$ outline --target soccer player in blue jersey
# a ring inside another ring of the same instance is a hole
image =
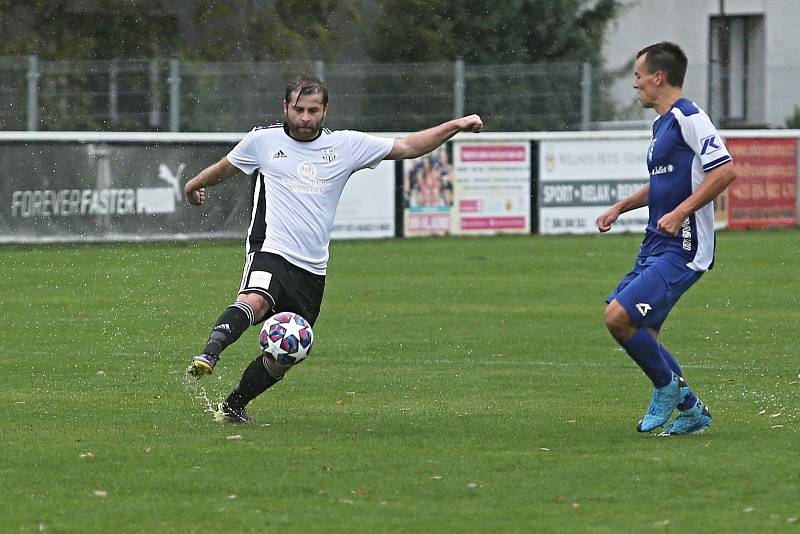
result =
[[[621,214],[645,206],[649,207],[649,219],[644,239],[632,270],[624,276],[606,301],[605,320],[609,332],[652,381],[654,390],[648,409],[637,425],[638,432],[649,432],[667,423],[677,407],[678,415],[659,435],[684,435],[704,430],[712,421],[710,411],[686,383],[677,360],[658,340],[658,334],[668,314],[679,298],[713,266],[715,246],[713,201],[736,177],[735,166],[726,147],[706,113],[693,102],[683,97],[682,88],[687,65],[686,55],[678,45],[667,41],[647,46],[637,54],[633,86],[643,107],[655,109],[658,115],[653,124],[647,160],[650,175],[649,183],[637,192],[621,200],[600,214],[596,222],[599,232],[607,232]]]

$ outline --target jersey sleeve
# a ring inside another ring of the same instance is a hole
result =
[[[719,166],[732,160],[731,155],[710,119],[704,112],[699,112],[686,117],[681,117],[681,129],[684,140],[700,159],[704,173],[708,172]]]
[[[374,168],[387,156],[394,146],[394,139],[378,137],[361,132],[348,130],[346,132],[352,153],[354,169],[359,170],[365,168]]]
[[[227,155],[228,161],[233,165],[249,176],[260,167],[256,149],[255,134],[254,136],[255,129],[247,134]]]

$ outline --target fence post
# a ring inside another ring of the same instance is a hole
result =
[[[38,82],[41,74],[39,68],[38,56],[36,54],[28,55],[27,91],[27,131],[37,131],[39,119],[38,115],[39,108],[38,95],[39,97]]]
[[[98,143],[89,143],[87,149],[88,155],[93,158],[96,165],[96,187],[99,191],[106,190],[112,187],[112,180],[110,150],[108,144]],[[107,237],[111,232],[113,227],[111,213],[98,215],[97,224],[98,233],[102,237]]]
[[[460,117],[464,116],[465,102],[465,72],[463,59],[457,58],[454,63],[454,117]]]
[[[314,60],[315,75],[320,79],[324,81],[325,79],[325,65],[324,60],[320,59]]]
[[[170,131],[177,132],[180,130],[180,86],[181,82],[180,75],[180,60],[176,57],[171,57],[169,63],[169,75],[168,79],[169,89],[169,119]]]
[[[148,126],[154,130],[160,130],[162,122],[162,96],[160,70],[161,61],[157,58],[152,58],[149,63],[149,82],[150,104],[150,110],[148,120]]]
[[[590,62],[584,62],[582,65],[581,90],[582,97],[581,104],[581,130],[586,131],[590,130],[591,126],[591,104],[592,82],[591,76],[592,74],[592,68]]]
[[[109,65],[108,77],[109,75],[109,118],[112,125],[116,125],[119,121],[118,104],[118,82],[117,77],[119,69],[115,62],[111,62]]]

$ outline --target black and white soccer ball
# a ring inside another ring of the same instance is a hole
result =
[[[294,365],[305,359],[309,354],[313,346],[314,336],[310,323],[297,313],[289,312],[282,312],[274,315],[265,321],[260,334],[259,340],[262,352],[271,355],[280,365]]]

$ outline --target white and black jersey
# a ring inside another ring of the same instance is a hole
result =
[[[248,253],[267,252],[278,254],[290,262],[315,274],[325,274],[329,255],[328,251],[333,221],[339,200],[347,180],[357,170],[376,167],[391,151],[395,139],[377,137],[360,132],[347,130],[335,131],[323,129],[318,137],[309,141],[299,141],[289,136],[283,125],[252,129],[227,156],[228,161],[246,174],[255,176],[251,221],[248,231]]]

